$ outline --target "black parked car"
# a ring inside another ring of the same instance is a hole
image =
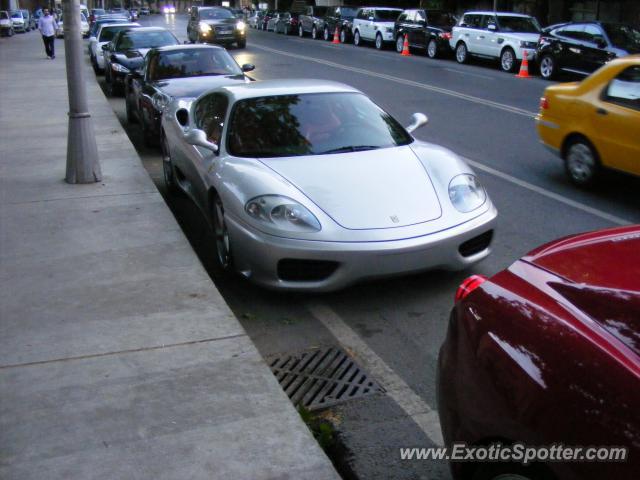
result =
[[[553,79],[560,71],[564,71],[586,75],[596,70],[612,59],[629,54],[640,53],[640,30],[628,25],[591,21],[593,22],[577,22],[553,25],[544,29],[539,41],[536,54],[542,78]]]
[[[113,95],[121,95],[124,89],[126,76],[133,70],[138,68],[143,64],[145,56],[150,49],[163,46],[180,44],[177,39],[169,30],[159,27],[139,27],[134,29],[119,31],[112,41],[104,45],[105,55],[105,77],[109,93]]]
[[[332,40],[337,26],[338,28],[340,43],[346,43],[352,41],[352,31],[353,21],[359,7],[349,6],[343,6],[329,7],[324,18],[323,37],[326,40]]]
[[[149,146],[156,144],[161,136],[160,128],[162,111],[171,100],[178,97],[198,97],[201,93],[216,87],[236,83],[246,83],[251,80],[243,73],[254,69],[254,65],[246,64],[240,67],[223,47],[208,45],[175,45],[150,50],[140,68],[131,72],[127,78],[125,90],[127,120],[132,123],[140,121],[145,144]]]
[[[214,43],[228,46],[234,43],[240,48],[246,48],[246,29],[245,22],[235,16],[231,10],[221,7],[192,7],[187,27],[187,36],[192,43]]]
[[[455,16],[449,12],[438,10],[411,9],[403,11],[395,22],[394,32],[394,36],[396,43],[396,49],[400,54],[403,49],[405,35],[408,35],[408,42],[410,47],[416,48],[425,49],[429,58],[435,58],[442,55],[451,54],[451,48],[449,42],[451,38],[451,31],[456,22]]]

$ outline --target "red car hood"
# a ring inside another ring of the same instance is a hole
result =
[[[554,282],[551,286],[574,305],[626,345],[640,357],[640,225],[611,229],[564,238],[538,248],[522,259],[563,278],[568,282]]]

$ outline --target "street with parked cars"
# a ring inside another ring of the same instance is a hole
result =
[[[473,9],[460,15],[445,9],[308,5],[301,11],[234,11],[226,7],[197,6],[183,13],[167,2],[156,16],[140,7],[135,14],[94,9],[87,17],[87,59],[146,168],[220,292],[267,361],[284,352],[310,352],[328,345],[342,345],[382,387],[376,393],[333,404],[320,414],[333,433],[333,448],[326,449],[343,478],[519,480],[633,479],[640,470],[640,96],[640,30],[632,25],[586,20],[545,26],[528,14]],[[400,452],[407,447],[451,447],[459,441],[471,446],[554,445],[625,447],[628,459],[614,462],[479,461],[406,460]],[[18,34],[13,12],[0,12],[2,34]],[[300,399],[317,387],[305,384],[295,389]]]

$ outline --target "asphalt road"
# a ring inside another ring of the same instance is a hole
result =
[[[562,236],[628,222],[640,224],[640,180],[610,173],[603,184],[591,192],[577,189],[567,182],[560,161],[538,143],[533,120],[539,99],[548,83],[538,78],[523,80],[502,72],[491,61],[460,65],[450,59],[432,60],[417,51],[409,58],[399,56],[394,50],[380,52],[371,47],[355,47],[249,30],[247,48],[229,50],[239,63],[254,63],[257,69],[250,75],[259,80],[287,78],[319,78],[344,82],[357,87],[406,125],[414,111],[427,113],[430,124],[414,133],[420,139],[440,144],[469,159],[499,210],[499,220],[491,256],[468,272],[434,272],[362,284],[337,293],[321,295],[282,294],[262,290],[237,277],[217,271],[214,265],[213,238],[196,207],[183,197],[168,196],[163,185],[160,151],[143,147],[139,126],[126,124],[123,99],[111,99],[111,104],[126,128],[152,178],[167,201],[211,277],[264,356],[301,351],[315,346],[343,344],[380,383],[397,386],[394,391],[347,402],[329,411],[347,449],[347,462],[359,479],[450,478],[446,463],[400,460],[399,447],[430,446],[438,442],[437,425],[428,411],[436,408],[435,385],[436,362],[456,287],[471,273],[493,275],[536,246]],[[186,40],[186,16],[144,17],[140,23],[168,26],[181,40]]]

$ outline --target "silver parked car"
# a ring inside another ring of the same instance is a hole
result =
[[[215,233],[218,263],[224,268],[233,268],[259,285],[281,289],[327,291],[337,289],[363,279],[410,273],[434,268],[462,269],[488,256],[497,212],[469,165],[445,148],[416,140],[410,133],[428,120],[418,113],[406,129],[361,92],[347,85],[317,80],[279,80],[221,87],[208,91],[196,99],[175,99],[163,111],[161,129],[165,182],[170,190],[181,190],[194,200],[211,224]]]

